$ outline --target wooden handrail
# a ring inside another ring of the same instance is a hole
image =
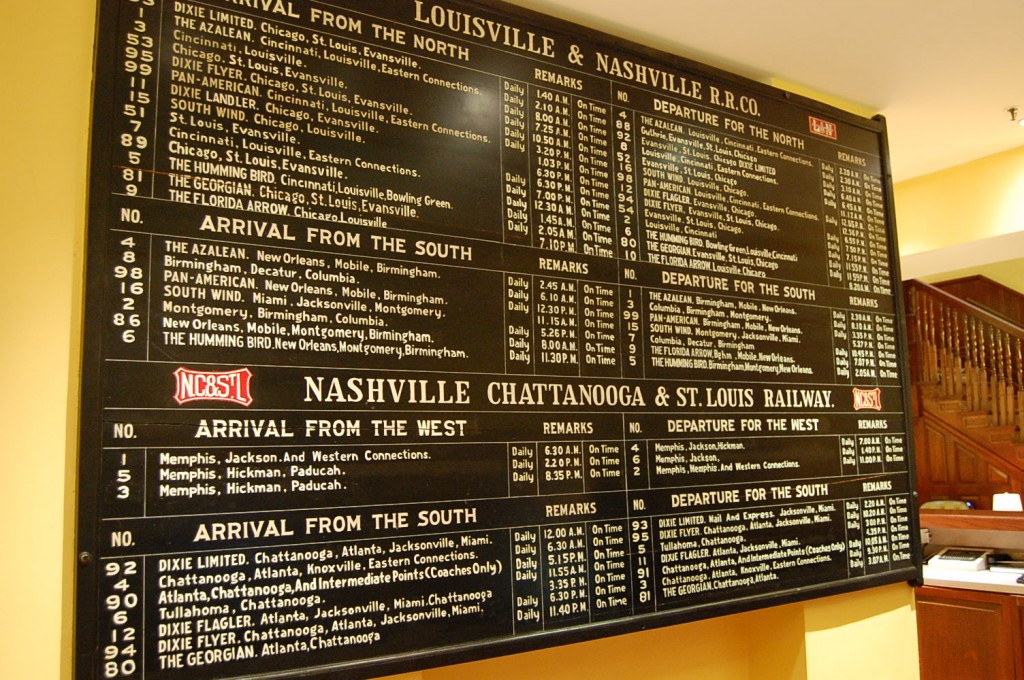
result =
[[[1024,294],[982,275],[974,275],[965,277],[937,282],[933,286],[985,310],[1013,324],[1024,325]]]
[[[979,510],[965,511],[928,510],[921,509],[920,514],[920,524],[922,528],[942,528],[1024,532],[1024,512],[1004,512]]]
[[[916,373],[921,383],[933,385],[942,397],[963,399],[968,411],[988,414],[990,425],[1012,427],[1018,439],[1024,419],[1024,329],[1002,318],[931,285],[915,280],[904,283],[912,338],[916,344],[918,365]]]
[[[1013,323],[1001,316],[993,313],[984,308],[955,296],[935,286],[915,279],[904,282],[904,290],[910,295],[909,291],[918,290],[941,301],[950,307],[961,310],[983,321],[987,324],[1011,334],[1024,338],[1024,328]]]

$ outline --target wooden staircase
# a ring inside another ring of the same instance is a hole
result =
[[[983,276],[969,281],[971,303],[937,286],[914,281],[905,283],[913,383],[912,396],[920,501],[951,499],[969,501],[978,509],[990,509],[992,494],[1004,492],[1024,493],[1024,441],[1021,437],[1021,425],[1024,421],[1024,330],[1015,318],[1024,307],[1024,297],[992,282],[992,294],[986,296]],[[962,293],[964,280],[958,280],[947,288]]]

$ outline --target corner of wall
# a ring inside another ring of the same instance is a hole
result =
[[[907,584],[895,584],[811,601],[804,603],[807,679],[812,680],[861,680],[865,678],[919,678],[919,668],[916,618],[913,588]]]
[[[34,3],[4,3],[0,8],[0,67],[5,88],[0,134],[7,160],[0,169],[4,229],[0,238],[0,305],[8,322],[1,340],[5,381],[21,388],[0,396],[5,453],[0,485],[0,505],[5,519],[0,530],[0,542],[11,554],[0,569],[0,594],[6,611],[0,623],[0,649],[4,677],[46,680],[72,677],[73,652],[75,504],[73,495],[76,466],[81,283],[85,229],[89,116],[96,0],[40,0]]]
[[[1017,148],[944,170],[901,182],[894,186],[896,222],[902,256],[936,250],[1024,230],[1024,145]]]
[[[751,613],[748,623],[748,638],[750,642],[750,668],[756,669],[756,673],[752,672],[751,677],[760,680],[808,680],[807,667],[807,653],[805,637],[805,628],[804,603],[799,603],[769,608]]]

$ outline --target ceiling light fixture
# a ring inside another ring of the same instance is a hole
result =
[[[1019,107],[1013,106],[1005,110],[1010,114],[1011,122],[1015,122],[1024,127],[1024,117],[1018,118]]]

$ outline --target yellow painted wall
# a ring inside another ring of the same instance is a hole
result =
[[[896,184],[894,190],[900,254],[905,255],[945,248],[983,239],[1024,231],[1024,145],[1015,149],[948,169]],[[1021,257],[1024,253],[1012,253],[1006,257]]]
[[[95,17],[94,0],[9,0],[0,4],[0,155],[0,320],[0,354],[3,358],[0,427],[0,677],[16,680],[70,679],[71,576],[74,570],[73,523],[77,375],[92,45]],[[840,680],[868,677],[908,680],[918,677],[912,590],[903,584],[878,589],[554,649],[409,674],[403,680],[476,680],[480,678],[628,678],[635,680]]]
[[[955,279],[981,275],[1019,292],[1024,293],[1024,258],[1017,258],[1012,260],[984,265],[952,270],[923,277],[920,279],[928,283],[933,283]]]
[[[69,418],[77,407],[69,396],[76,381],[72,367],[78,341],[77,290],[80,286],[86,179],[87,133],[95,7],[92,0],[45,0],[41,2],[4,1],[0,7],[0,257],[0,356],[2,360],[0,403],[0,677],[22,680],[59,678],[62,661],[62,612],[71,594],[64,581],[65,568],[70,565],[70,525],[65,522],[65,505],[73,500],[64,475],[74,437]]]
[[[906,263],[916,260],[917,266],[904,266],[905,278],[919,278],[929,283],[976,275],[982,275],[1020,292],[1024,292],[1024,146],[1015,149],[976,160],[972,162],[896,184],[894,190],[900,252]],[[918,271],[922,261],[926,264],[924,273]]]
[[[400,676],[401,680],[517,680],[524,677],[533,680],[786,680],[862,680],[866,678],[897,680],[919,678],[915,616],[911,589],[901,584],[865,591],[568,646],[503,657]]]

